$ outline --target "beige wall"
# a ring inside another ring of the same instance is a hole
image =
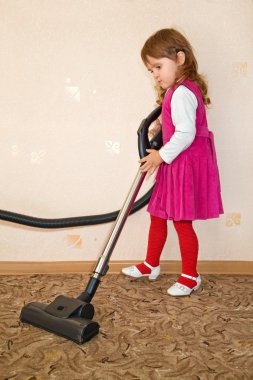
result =
[[[253,181],[252,116],[253,2],[249,0],[72,0],[0,0],[0,69],[1,75],[0,98],[0,173],[1,177],[0,196],[0,208],[41,217],[53,218],[110,212],[121,207],[138,167],[136,131],[142,118],[154,108],[154,94],[151,81],[139,58],[139,52],[146,38],[160,28],[173,26],[184,32],[195,48],[200,70],[208,76],[213,107],[208,112],[210,130],[214,130],[220,169],[225,215],[218,220],[196,222],[196,229],[200,237],[200,260],[251,260],[252,247]],[[0,261],[48,261],[95,260],[102,249],[112,224],[61,230],[41,230],[0,221]],[[127,260],[144,258],[150,216],[143,210],[129,218],[113,254],[112,260]],[[179,253],[175,232],[170,224],[168,241],[162,257],[169,260],[178,260]],[[150,179],[142,189],[142,193],[152,184]]]

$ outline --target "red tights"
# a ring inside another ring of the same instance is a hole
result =
[[[197,278],[198,274],[196,270],[198,254],[198,240],[192,225],[192,221],[173,221],[174,226],[178,236],[182,261],[182,273],[186,274]],[[159,266],[160,257],[167,238],[167,220],[156,217],[151,215],[151,221],[148,240],[148,247],[147,251],[146,262],[153,267]],[[196,282],[193,280],[180,276],[178,282],[191,288],[195,286]],[[137,265],[137,267],[143,274],[147,274],[152,271],[143,263]]]

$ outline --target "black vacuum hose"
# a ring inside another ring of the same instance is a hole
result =
[[[109,213],[97,215],[84,216],[54,219],[40,218],[3,210],[0,210],[0,219],[10,222],[38,228],[53,229],[74,227],[92,225],[108,223],[116,220],[120,210]],[[150,142],[148,138],[148,131],[150,124],[157,119],[161,112],[161,107],[159,107],[149,114],[147,118],[143,120],[138,130],[138,146],[140,159],[142,158],[147,154],[145,150],[149,148],[158,149],[162,146],[162,136],[160,131]],[[133,214],[148,204],[150,198],[153,190],[153,186],[148,192],[137,201],[134,204],[130,214]]]
[[[54,219],[40,218],[21,214],[3,210],[0,210],[0,219],[10,222],[29,226],[39,228],[45,228],[52,229],[74,227],[92,225],[107,223],[116,220],[116,219],[120,210],[109,213],[99,215],[95,215],[75,217],[64,218]],[[131,211],[131,214],[136,212],[145,206],[148,202],[152,193],[153,188],[151,188],[145,195],[135,202],[133,207]]]

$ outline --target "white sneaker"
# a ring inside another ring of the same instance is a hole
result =
[[[185,277],[193,280],[197,282],[197,284],[195,287],[191,288],[188,287],[177,282],[173,285],[167,290],[167,293],[172,296],[185,296],[189,295],[194,291],[198,290],[201,284],[201,277],[199,274],[198,277],[193,277],[185,274],[181,274],[182,277]]]
[[[122,268],[122,273],[128,276],[136,278],[140,278],[146,276],[150,277],[149,278],[149,280],[156,280],[160,273],[160,266],[154,267],[150,266],[145,260],[144,263],[147,267],[151,269],[151,273],[149,274],[142,274],[138,269],[136,266],[131,266],[126,268]]]

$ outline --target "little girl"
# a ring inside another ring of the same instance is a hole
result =
[[[140,171],[152,173],[159,167],[156,178],[156,184],[149,203],[148,209],[151,219],[146,260],[138,265],[121,269],[124,274],[136,278],[147,276],[154,281],[160,273],[159,261],[167,236],[167,220],[172,220],[178,236],[182,261],[182,273],[173,286],[168,289],[168,294],[172,296],[182,296],[189,295],[201,286],[201,276],[197,273],[198,239],[192,225],[193,220],[203,220],[219,217],[223,212],[218,169],[212,131],[208,130],[205,107],[210,104],[207,85],[204,79],[198,72],[197,62],[190,44],[182,34],[173,29],[162,29],[150,37],[143,46],[141,53],[142,60],[153,76],[162,102],[162,121],[163,147],[158,151],[150,149],[146,151],[150,154],[139,161],[142,163]]]

